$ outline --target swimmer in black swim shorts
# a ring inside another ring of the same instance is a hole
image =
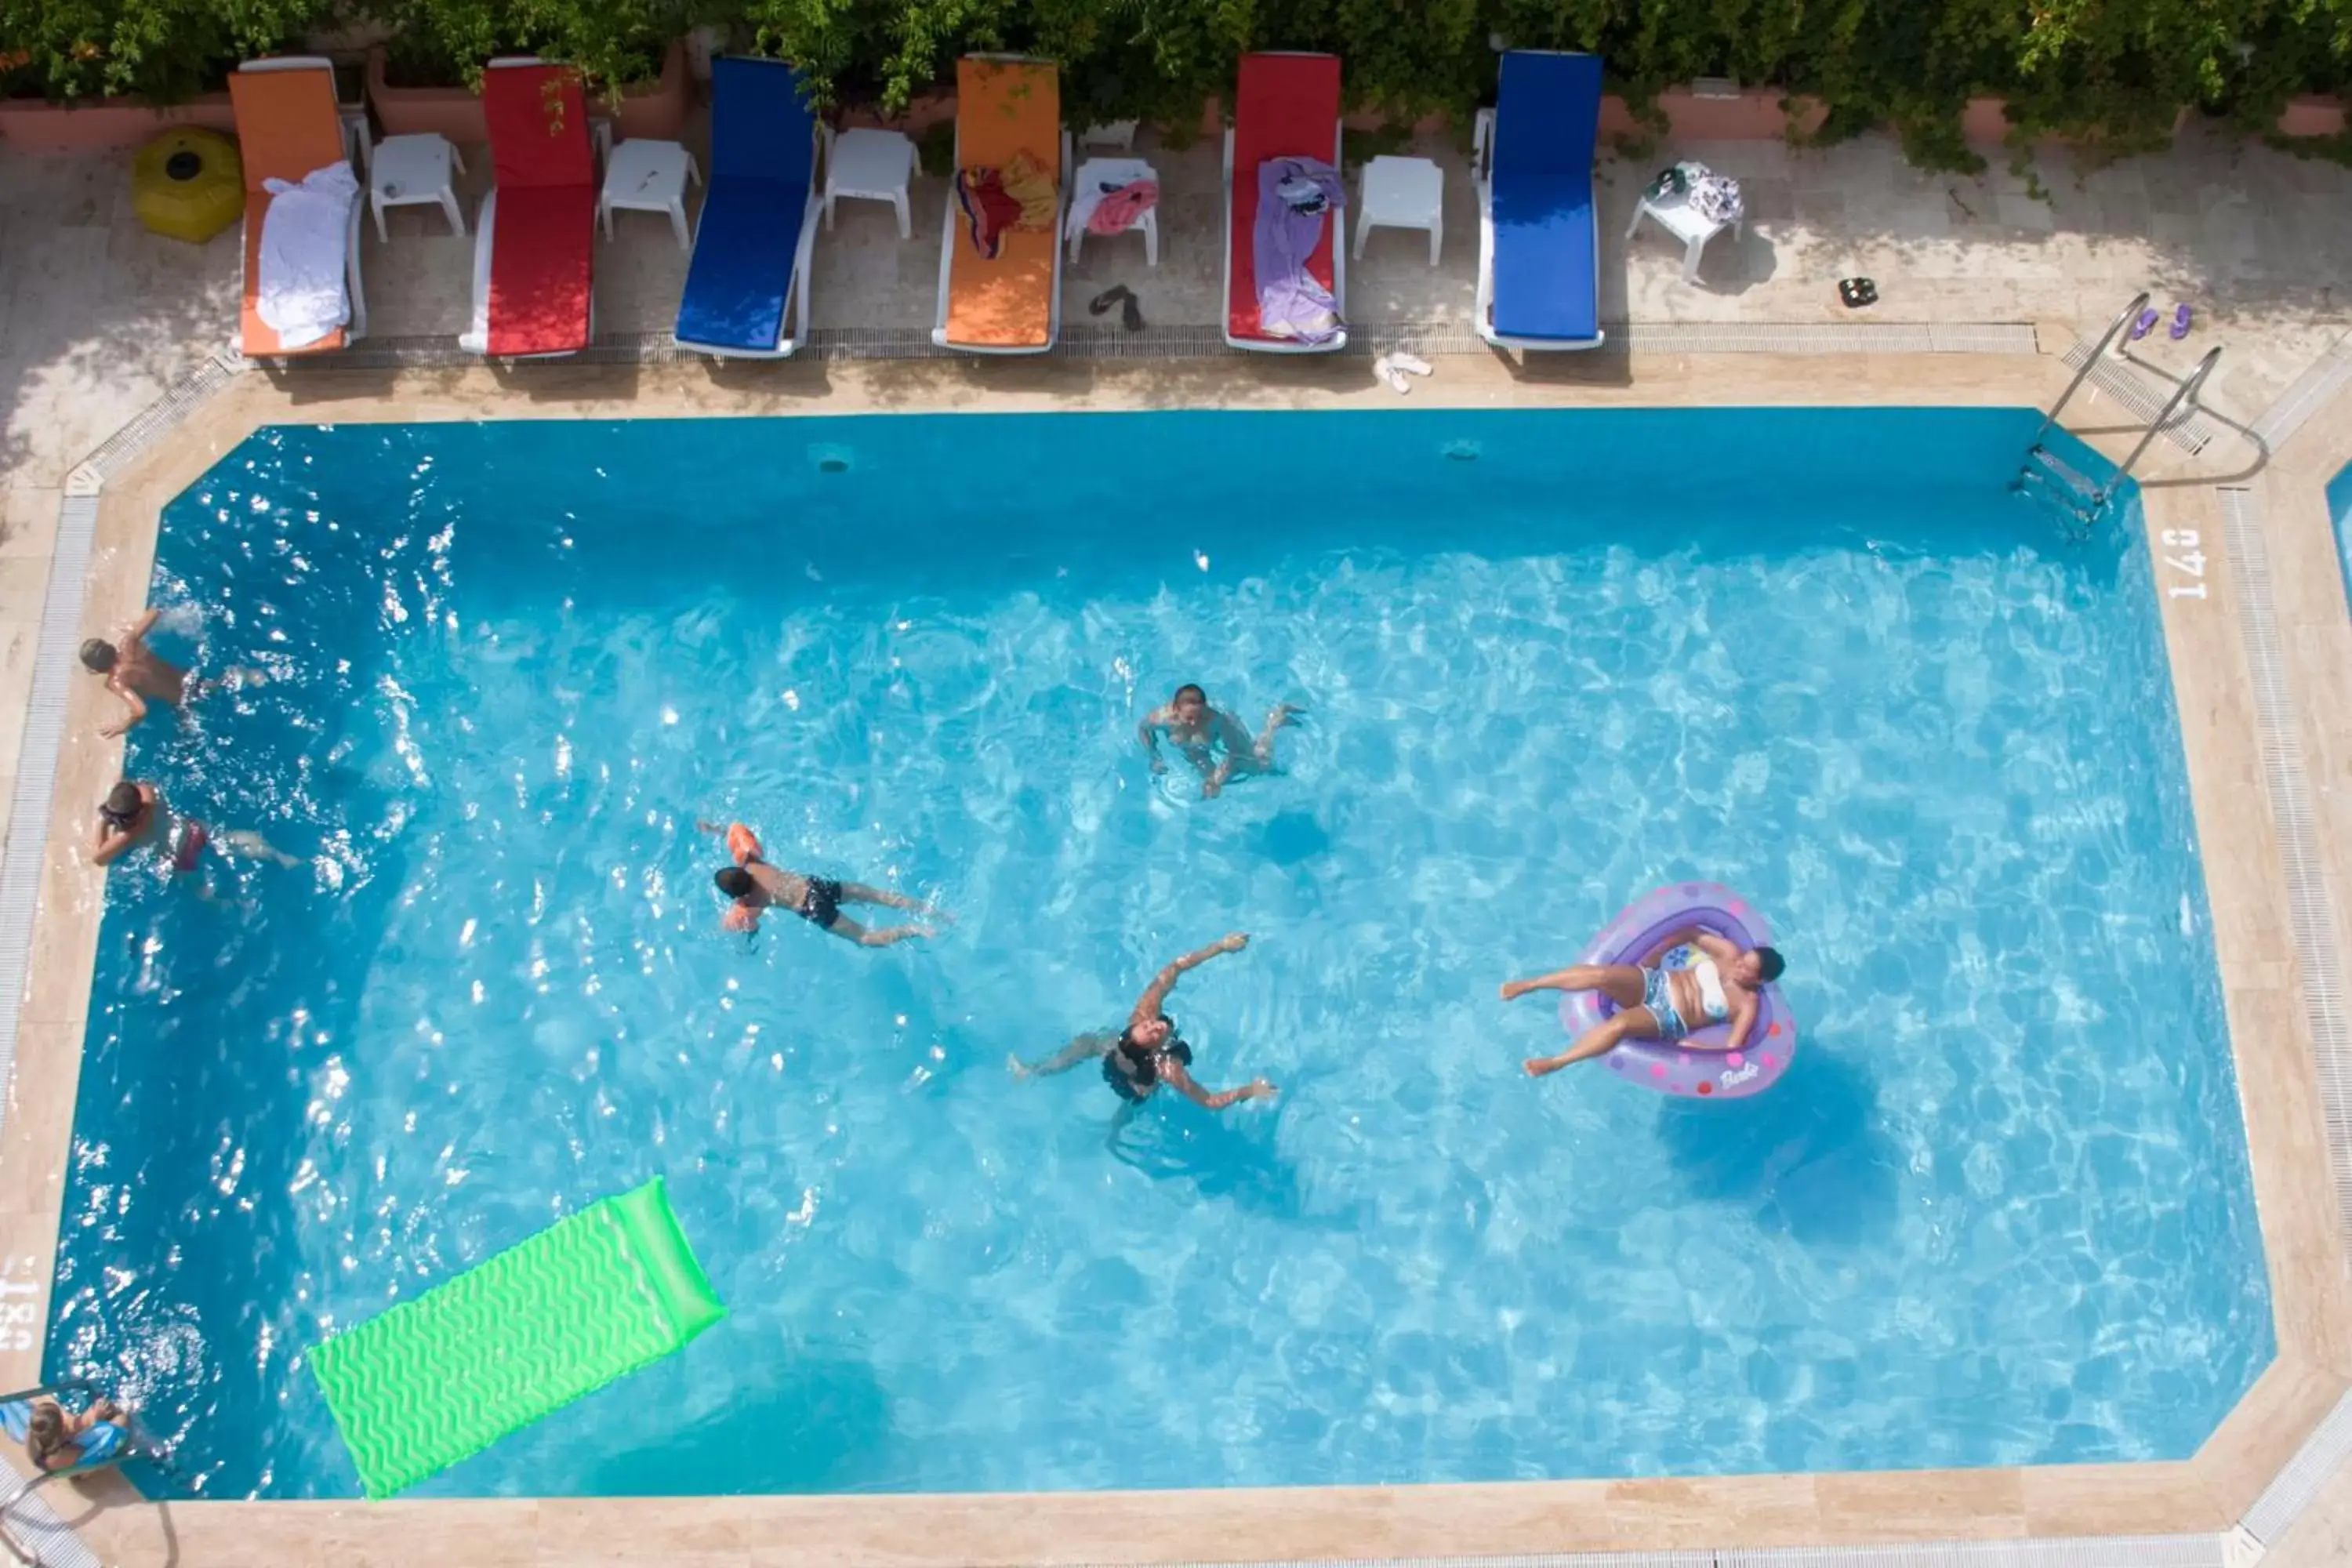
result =
[[[1188,1070],[1193,1056],[1190,1047],[1177,1036],[1175,1021],[1165,1015],[1161,1005],[1181,973],[1220,954],[1241,952],[1247,942],[1246,934],[1234,933],[1207,948],[1181,957],[1161,969],[1136,1004],[1125,1030],[1117,1033],[1097,1032],[1079,1037],[1054,1057],[1032,1066],[1013,1058],[1009,1064],[1016,1078],[1057,1074],[1091,1059],[1100,1059],[1103,1077],[1122,1100],[1137,1104],[1149,1098],[1162,1082],[1205,1109],[1219,1111],[1244,1100],[1273,1096],[1277,1090],[1263,1078],[1238,1088],[1213,1093],[1197,1084]]]
[[[735,865],[716,871],[713,881],[732,902],[721,920],[726,930],[748,932],[757,931],[761,911],[772,907],[788,910],[822,930],[861,945],[876,948],[936,933],[927,926],[910,925],[869,931],[839,911],[844,902],[862,903],[902,910],[934,919],[947,919],[932,906],[890,891],[783,870],[766,861],[758,837],[740,822],[726,826],[700,821],[698,830],[724,837]]]

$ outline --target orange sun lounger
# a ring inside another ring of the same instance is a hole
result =
[[[1060,128],[1057,68],[1049,63],[1008,57],[971,56],[959,60],[955,166],[946,208],[934,341],[940,346],[981,353],[1036,353],[1050,350],[1058,332],[1061,249],[1059,233],[1068,149]]]
[[[239,337],[241,352],[249,357],[274,357],[336,351],[365,332],[360,257],[361,199],[352,205],[347,246],[346,280],[351,310],[351,325],[296,348],[287,348],[257,312],[260,283],[260,252],[265,221],[272,198],[265,182],[272,178],[294,183],[352,155],[336,98],[332,62],[320,57],[291,57],[245,62],[229,79],[246,195]]]

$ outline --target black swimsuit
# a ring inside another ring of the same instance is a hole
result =
[[[836,880],[803,876],[806,889],[801,902],[793,911],[822,929],[829,931],[838,919],[842,885]]]
[[[1193,1057],[1190,1046],[1176,1035],[1176,1020],[1162,1015],[1171,1033],[1163,1046],[1139,1056],[1131,1053],[1129,1035],[1123,1030],[1117,1044],[1102,1058],[1102,1073],[1107,1082],[1121,1099],[1130,1102],[1141,1102],[1160,1079],[1159,1058],[1164,1055],[1189,1068]],[[1121,1070],[1123,1061],[1129,1070]]]

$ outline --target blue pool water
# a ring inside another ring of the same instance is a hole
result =
[[[2345,574],[2347,595],[2352,595],[2352,465],[2338,472],[2326,491],[2338,549],[2339,563]]]
[[[2078,547],[2004,489],[2033,417],[2016,412],[1392,412],[282,428],[240,447],[166,512],[155,589],[204,666],[266,665],[278,681],[137,731],[131,766],[219,826],[259,828],[305,866],[213,865],[209,897],[118,870],[104,915],[48,1363],[126,1383],[178,1450],[160,1491],[350,1496],[356,1479],[300,1360],[305,1348],[600,1197],[661,1173],[731,1317],[687,1350],[430,1482],[437,1494],[1047,1489],[1454,1480],[2181,1458],[2271,1356],[2267,1291],[2147,556],[2130,527]],[[1634,894],[1685,876],[1733,883],[1776,921],[1807,1048],[1779,1089],[1740,1104],[1672,1103],[1593,1068],[1531,1084],[1517,1064],[1560,1038],[1548,1005],[1498,1003],[1498,982],[1559,964]],[[1283,1097],[1213,1118],[1163,1096],[1122,1129],[1096,1076],[1017,1084],[1004,1064],[1118,1020],[1159,963],[1237,928],[1255,943],[1186,978],[1173,1002],[1213,1088],[1266,1075]],[[937,898],[960,921],[934,942],[868,952],[778,918],[752,946],[722,935],[700,816],[750,821],[778,861]],[[1272,776],[1207,803],[1145,769],[1135,720],[1190,679],[1253,725],[1277,699],[1310,706]]]

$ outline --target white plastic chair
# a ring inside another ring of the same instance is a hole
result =
[[[1118,186],[1146,180],[1158,184],[1158,176],[1152,165],[1144,160],[1132,158],[1090,159],[1079,166],[1068,187],[1073,195],[1098,185]],[[1079,259],[1083,241],[1088,232],[1083,210],[1073,199],[1066,223],[1068,259],[1074,263]],[[1144,237],[1148,266],[1157,267],[1159,247],[1157,218],[1157,205],[1141,215],[1128,232],[1140,232]]]

